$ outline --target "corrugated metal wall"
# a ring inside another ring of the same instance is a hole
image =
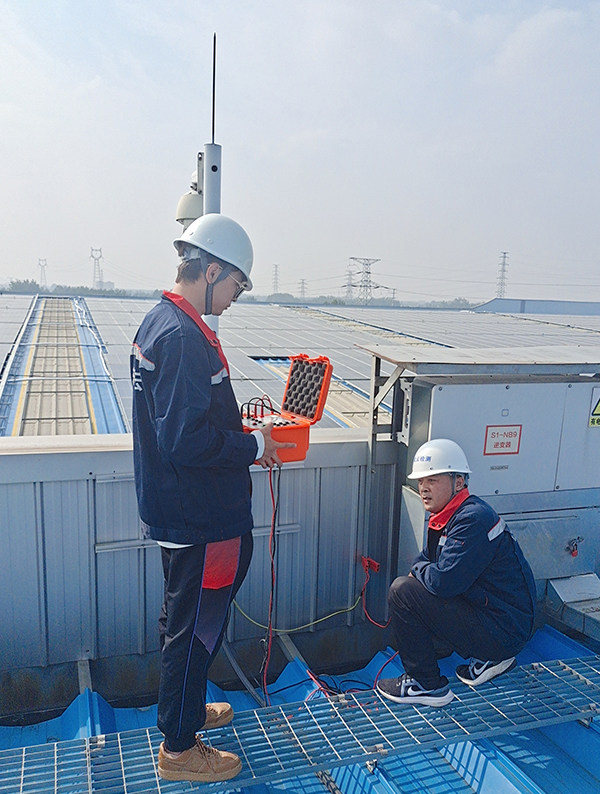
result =
[[[70,439],[71,450],[42,452],[25,439],[8,439],[0,457],[0,534],[3,552],[0,557],[0,670],[149,652],[158,648],[156,622],[162,596],[162,575],[157,545],[141,539],[135,499],[129,436],[117,436],[101,450],[89,439]],[[277,584],[274,626],[290,629],[352,604],[362,585],[362,570],[357,563],[357,551],[379,556],[388,572],[392,533],[391,506],[395,466],[391,443],[381,456],[376,478],[376,505],[369,521],[363,524],[366,440],[344,441],[343,430],[336,441],[313,442],[305,466],[284,466],[280,482],[280,501],[277,531]],[[255,530],[255,553],[250,572],[238,598],[241,607],[258,623],[266,622],[270,575],[268,547],[271,507],[267,474],[259,469],[253,473]],[[263,631],[234,609],[228,635],[234,641],[263,635]],[[359,611],[327,621],[326,628],[362,620]],[[374,583],[373,595],[384,604],[389,575]],[[359,547],[366,532],[368,548]]]

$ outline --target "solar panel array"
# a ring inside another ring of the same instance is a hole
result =
[[[27,295],[0,295],[0,369],[8,355],[26,317],[33,300],[33,296]]]
[[[372,309],[353,307],[337,307],[325,310],[336,317],[365,323],[429,342],[442,343],[452,347],[517,347],[544,345],[600,345],[600,318],[588,317],[529,315],[510,315],[461,311]]]
[[[356,424],[367,424],[367,401],[371,372],[371,356],[354,346],[360,344],[400,341],[459,347],[508,347],[547,344],[599,345],[600,318],[552,317],[552,324],[538,315],[532,317],[477,314],[472,312],[341,307],[308,308],[246,303],[236,303],[219,320],[219,335],[229,362],[236,395],[240,403],[266,393],[277,406],[281,403],[286,379],[256,361],[305,353],[312,357],[327,355],[333,363],[333,379],[327,408],[338,404],[339,412],[348,418],[363,414]],[[108,359],[127,413],[131,405],[128,366],[129,348],[137,327],[154,302],[146,300],[92,298],[87,301],[108,350]],[[324,417],[320,427],[335,426],[335,421]],[[350,387],[341,391],[340,380]],[[357,398],[351,401],[352,389]],[[595,320],[599,330],[592,328]]]
[[[235,304],[219,319],[219,335],[229,362],[236,396],[240,403],[266,393],[276,406],[281,404],[288,366],[285,360],[291,355],[305,353],[312,357],[327,355],[333,364],[333,378],[325,415],[319,427],[368,425],[368,398],[371,372],[371,355],[356,348],[356,344],[391,343],[427,343],[448,347],[517,347],[543,345],[569,345],[598,346],[600,342],[600,317],[557,315],[502,315],[464,311],[393,309],[339,306],[325,307],[291,307],[244,302]],[[106,357],[127,417],[131,414],[131,389],[129,379],[129,352],[135,333],[143,318],[156,301],[151,299],[87,298],[87,303],[107,350]],[[4,360],[28,311],[32,296],[5,295],[0,298],[0,357]]]
[[[264,394],[268,395],[276,406],[281,405],[289,365],[268,366],[269,362],[287,358],[298,353],[305,353],[312,357],[327,355],[333,363],[334,381],[330,389],[329,408],[337,402],[334,412],[345,418],[349,424],[366,424],[371,364],[371,355],[355,349],[355,343],[373,341],[374,335],[368,328],[362,329],[349,324],[346,328],[316,312],[277,306],[243,303],[234,305],[219,319],[219,336],[230,365],[231,376],[237,399],[241,403]],[[129,382],[129,354],[132,340],[142,319],[155,302],[138,300],[87,299],[88,305],[108,351],[108,364],[115,378],[121,399],[129,416],[131,409],[131,388]],[[340,423],[325,415],[318,426],[340,427]]]

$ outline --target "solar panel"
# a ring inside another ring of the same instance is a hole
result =
[[[372,356],[355,345],[371,348],[373,344],[416,345],[427,339],[435,348],[448,346],[473,347],[498,346],[513,349],[525,346],[598,345],[598,317],[588,317],[494,314],[479,314],[473,312],[369,308],[352,306],[310,307],[291,307],[240,302],[234,305],[220,319],[220,335],[225,352],[232,365],[231,375],[237,399],[241,403],[258,393],[266,392],[278,403],[278,383],[260,372],[254,358],[305,353],[312,357],[327,355],[333,365],[334,376],[353,392],[357,410],[346,406],[347,393],[341,402],[334,391],[330,391],[329,409],[350,426],[369,425],[369,401],[360,395],[369,394]],[[132,339],[143,317],[157,301],[153,298],[145,299],[87,298],[86,302],[107,350],[106,360],[127,417],[131,411],[131,387],[129,381],[129,356]],[[6,355],[32,300],[31,296],[4,296],[5,303],[0,331],[0,358]],[[6,411],[0,404],[0,422],[7,423],[2,418]],[[387,374],[392,368],[384,362],[382,373]],[[325,419],[334,426],[336,420]]]

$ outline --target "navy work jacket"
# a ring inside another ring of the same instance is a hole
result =
[[[503,519],[483,500],[461,490],[442,511],[430,518],[427,544],[413,565],[411,572],[432,594],[445,598],[462,597],[489,615],[512,646],[519,650],[533,633],[536,595],[533,574],[518,544],[509,531]],[[434,550],[432,560],[429,550]]]
[[[187,301],[165,293],[160,302],[145,317],[135,337],[130,363],[133,392],[133,441],[135,480],[139,511],[146,536],[156,540],[187,544],[199,544],[224,540],[243,535],[252,529],[250,465],[257,457],[257,440],[243,431],[239,410],[230,382],[227,363],[216,337]]]

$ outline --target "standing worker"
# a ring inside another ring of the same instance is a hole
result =
[[[276,449],[295,445],[273,441],[269,427],[245,434],[230,381],[228,364],[216,334],[203,322],[201,315],[221,315],[244,290],[251,290],[252,244],[241,225],[221,214],[207,214],[194,221],[174,243],[180,257],[175,285],[145,317],[134,339],[130,364],[133,389],[133,441],[136,490],[143,533],[160,544],[164,577],[164,601],[159,619],[161,658],[157,724],[165,737],[159,751],[158,772],[166,780],[221,781],[235,777],[243,767],[237,755],[208,747],[196,735],[199,730],[224,726],[234,718],[229,703],[206,703],[207,672],[218,651],[226,628],[229,607],[247,573],[253,551],[250,466],[255,461],[267,469],[280,464]]]
[[[425,509],[430,514],[425,547],[414,563],[408,576],[399,577],[391,585],[388,598],[396,646],[406,672],[400,677],[378,681],[377,688],[381,695],[395,702],[443,706],[454,698],[447,678],[441,676],[437,659],[455,650],[463,657],[471,657],[469,664],[457,666],[456,676],[469,686],[477,686],[515,667],[515,654],[522,650],[534,631],[535,587],[532,572],[517,542],[508,531],[506,524],[486,502],[470,494],[467,487],[470,470],[465,454],[458,444],[448,439],[434,439],[417,449],[409,479],[417,480],[419,493]]]

